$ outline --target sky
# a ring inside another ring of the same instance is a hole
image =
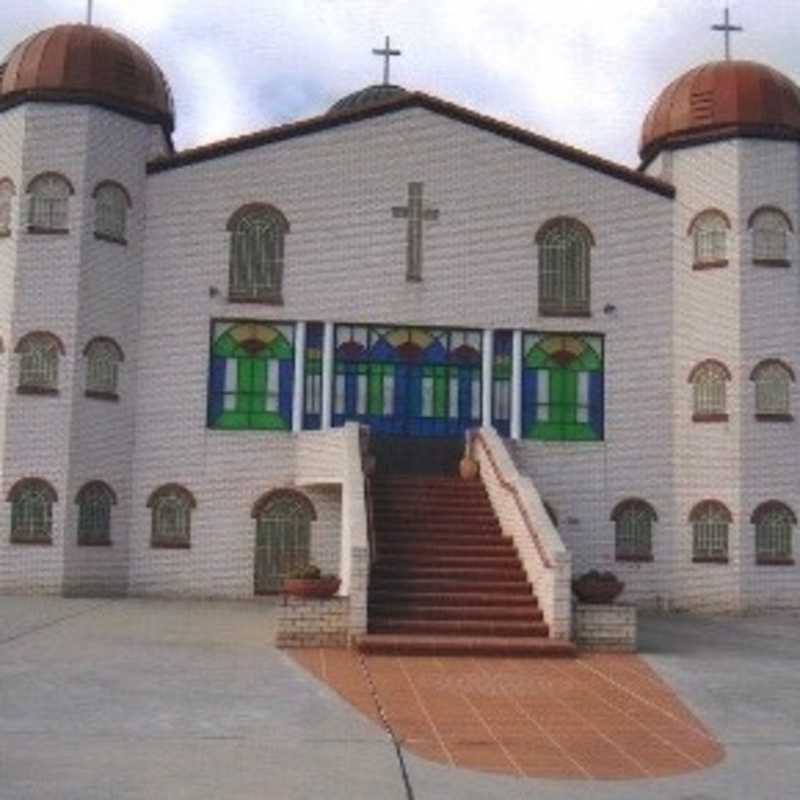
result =
[[[630,166],[636,166],[640,124],[655,97],[672,79],[697,64],[724,57],[723,37],[709,28],[722,20],[723,0],[413,0],[94,0],[94,23],[116,29],[144,47],[162,68],[172,87],[177,110],[176,147],[181,149],[323,113],[338,98],[382,79],[382,60],[371,53],[388,36],[403,55],[392,60],[392,82],[434,95]],[[731,21],[746,29],[732,37],[733,57],[765,62],[800,81],[800,0],[731,0]],[[3,55],[28,34],[57,23],[85,21],[87,0],[4,0],[0,50]]]

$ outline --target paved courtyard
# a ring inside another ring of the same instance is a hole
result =
[[[180,800],[280,798],[432,798],[450,800],[564,798],[587,800],[662,798],[669,800],[783,800],[797,795],[800,766],[800,618],[788,616],[737,618],[644,617],[640,628],[643,659],[724,746],[725,758],[711,767],[675,777],[624,780],[548,780],[489,774],[439,765],[404,749],[402,763],[385,730],[358,712],[286,654],[270,646],[274,629],[274,605],[268,601],[239,603],[0,597],[0,800]]]

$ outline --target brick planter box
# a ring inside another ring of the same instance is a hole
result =
[[[276,646],[283,648],[324,647],[345,647],[348,643],[349,601],[346,597],[321,598],[285,596],[280,611],[276,640]]]
[[[620,652],[635,652],[637,643],[637,609],[633,606],[576,604],[574,611],[574,629],[576,645],[581,649],[593,651]]]

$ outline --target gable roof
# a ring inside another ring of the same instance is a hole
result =
[[[326,114],[189,149],[167,156],[158,157],[148,164],[147,173],[152,174],[174,169],[279,142],[413,108],[421,108],[551,155],[588,168],[668,198],[675,197],[675,188],[667,182],[579,149],[531,132],[525,129],[421,92],[412,92],[368,107],[332,114]]]

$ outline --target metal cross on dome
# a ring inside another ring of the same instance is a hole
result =
[[[372,53],[376,55],[381,55],[384,59],[383,80],[383,84],[386,85],[390,83],[389,79],[390,73],[390,58],[394,56],[400,56],[402,52],[398,49],[391,49],[390,44],[390,36],[385,36],[385,44],[383,49],[373,49]]]
[[[734,32],[743,32],[743,27],[730,24],[730,11],[727,5],[724,10],[724,20],[723,24],[716,24],[711,26],[711,30],[724,32],[725,42],[725,59],[730,61],[730,35]]]

